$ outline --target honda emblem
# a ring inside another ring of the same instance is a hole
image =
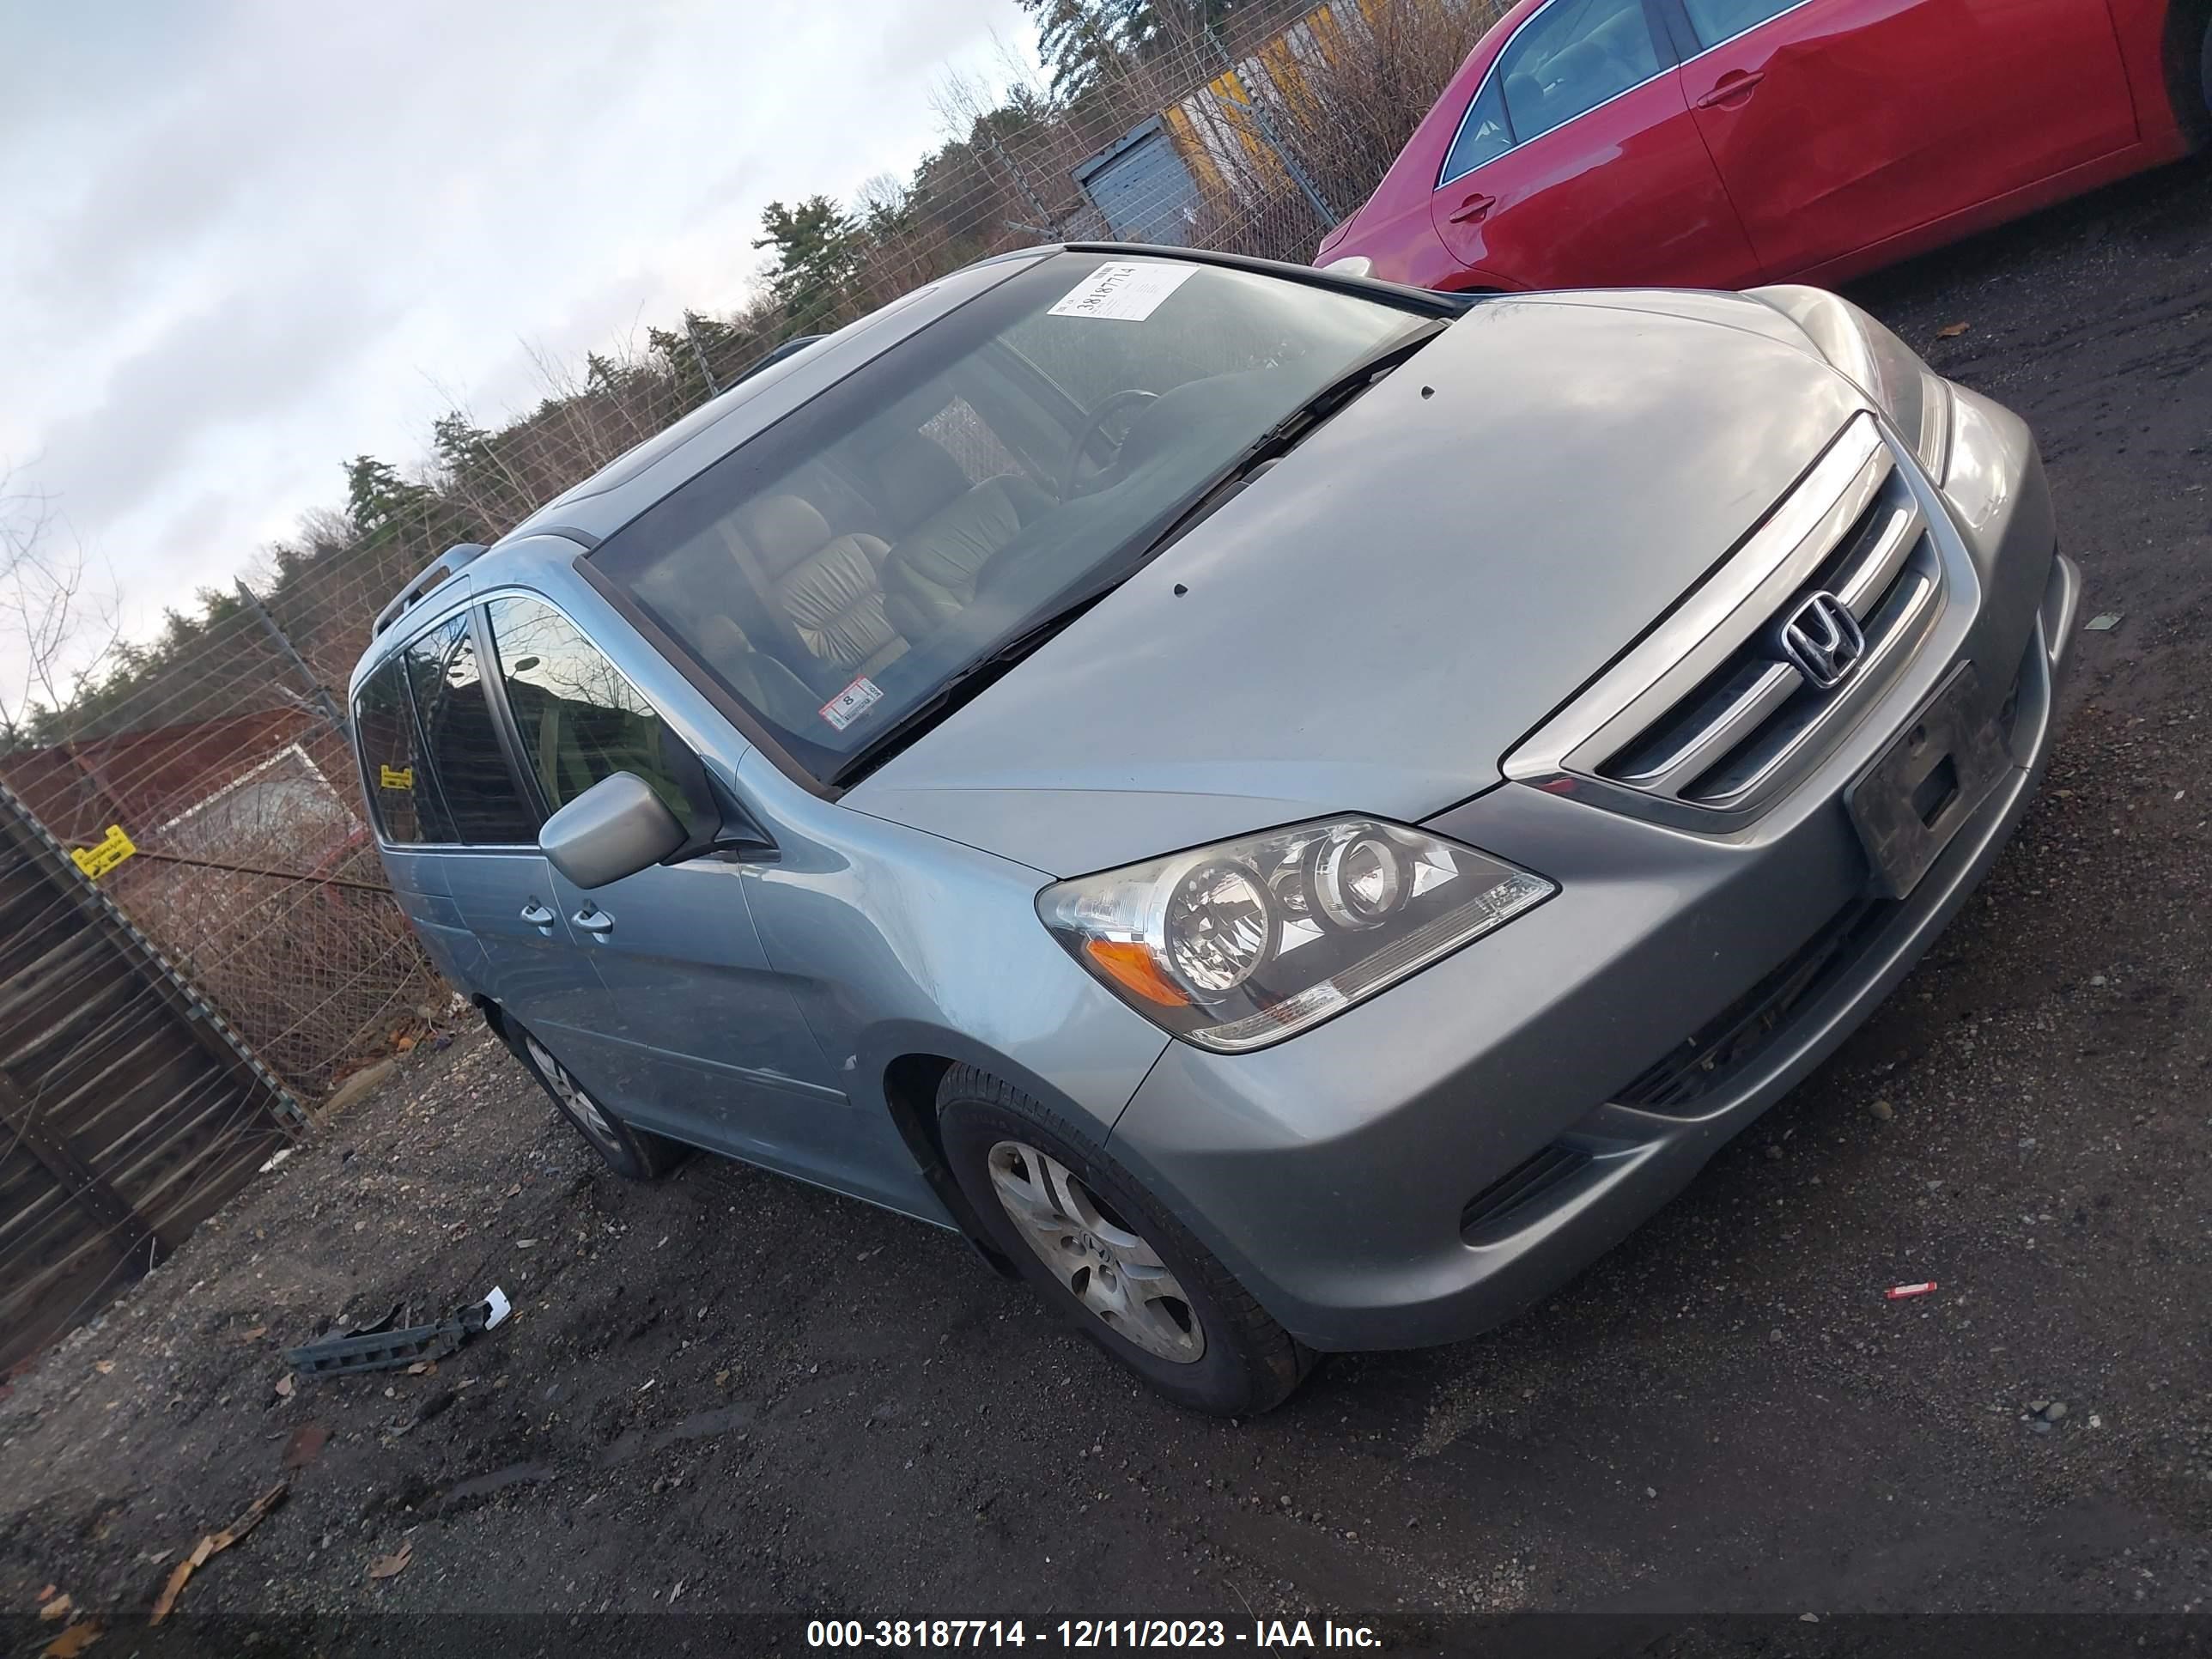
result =
[[[1809,595],[1786,618],[1779,629],[1778,644],[1782,657],[1818,690],[1832,690],[1843,683],[1864,659],[1867,647],[1862,629],[1848,605],[1834,593],[1820,590]]]

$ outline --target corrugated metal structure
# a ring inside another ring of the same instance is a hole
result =
[[[1476,41],[1502,15],[1507,0],[1325,0],[1255,46],[1233,50],[1209,34],[1215,62],[1211,77],[1160,109],[1161,124],[1185,163],[1206,215],[1217,224],[1244,224],[1284,199],[1302,204],[1318,227],[1332,227],[1355,210],[1375,187],[1403,138]]]
[[[1200,208],[1198,185],[1161,117],[1155,115],[1072,170],[1074,180],[1104,219],[1112,239],[1179,246],[1193,243]]]
[[[297,1105],[229,1026],[9,789],[0,786],[0,1370],[37,1351],[145,1272],[234,1192],[304,1119]]]
[[[1200,186],[1236,198],[1252,194],[1256,186],[1296,184],[1330,220],[1352,204],[1326,204],[1271,111],[1287,112],[1310,100],[1310,77],[1334,63],[1372,47],[1365,0],[1328,0],[1162,112],[1162,121]]]

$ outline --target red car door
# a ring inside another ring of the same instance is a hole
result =
[[[1527,286],[1656,284],[1740,287],[1759,280],[1759,265],[1686,106],[1671,52],[1643,0],[1553,0],[1527,19],[1492,63],[1455,136],[1431,202],[1433,222],[1446,247],[1462,266],[1496,272]]]
[[[1682,84],[1705,139],[1760,258],[1775,277],[1792,276],[2112,152],[2135,138],[2134,111],[2105,0],[1664,0],[1687,26]]]

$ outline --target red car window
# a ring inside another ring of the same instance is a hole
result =
[[[1449,153],[1439,179],[1439,186],[1507,151],[1515,141],[1506,118],[1500,80],[1494,75],[1487,77],[1462,123]]]
[[[1640,0],[1555,0],[1525,23],[1500,56],[1491,78],[1502,83],[1504,102],[1516,140],[1524,143],[1658,75],[1662,61]]]

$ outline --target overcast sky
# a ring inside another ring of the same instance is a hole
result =
[[[225,584],[310,507],[343,503],[342,459],[366,450],[411,466],[426,451],[430,420],[459,401],[487,425],[532,399],[532,346],[566,360],[693,308],[732,307],[763,259],[751,246],[764,204],[821,191],[843,198],[878,172],[903,175],[939,136],[930,95],[949,68],[997,78],[1004,46],[1030,42],[1012,0],[450,0],[343,7],[298,0],[80,5],[0,0],[0,467],[51,494],[88,550],[114,571],[135,632],[202,585]]]

